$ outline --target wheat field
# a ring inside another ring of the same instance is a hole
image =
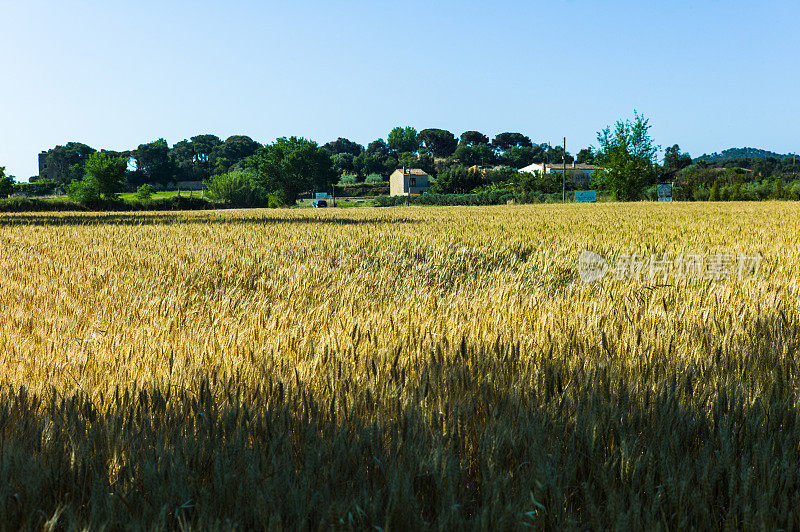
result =
[[[800,520],[800,419],[798,407],[800,324],[800,247],[798,203],[622,204],[319,210],[236,210],[209,213],[3,215],[0,220],[0,517],[4,528],[397,529],[798,528]],[[629,253],[761,254],[763,261],[755,279],[604,279],[588,285],[579,279],[578,256],[584,248],[608,257]]]

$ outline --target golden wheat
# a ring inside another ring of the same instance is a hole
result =
[[[794,227],[800,211],[795,203],[729,204],[621,204],[328,210],[238,210],[212,213],[5,215],[0,221],[0,520],[12,528],[66,527],[347,528],[552,528],[797,527],[800,504],[800,422],[798,400],[800,237]],[[577,259],[584,248],[609,256],[636,252],[762,254],[762,268],[756,279],[641,281],[612,279],[586,285],[578,278]]]

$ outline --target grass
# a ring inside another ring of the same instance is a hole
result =
[[[164,199],[174,197],[178,195],[178,191],[160,191],[154,193],[150,199]],[[126,193],[121,193],[118,195],[120,199],[128,201],[139,201],[135,192],[128,192]],[[59,201],[69,198],[65,195],[60,195],[58,196],[42,196],[36,198],[46,201]],[[180,195],[183,196],[189,197],[191,192],[193,197],[198,197],[199,199],[202,195],[202,191],[180,191]]]
[[[800,358],[800,237],[790,222],[800,216],[797,203],[543,205],[449,208],[232,210],[221,212],[107,214],[16,214],[0,216],[0,390],[0,517],[7,528],[357,528],[404,529],[522,528],[553,529],[796,528],[800,503]],[[760,253],[765,259],[755,280],[653,282],[607,279],[588,286],[578,279],[577,257],[584,248],[607,256],[624,253]]]
[[[371,207],[375,205],[373,198],[342,198],[336,197],[336,207],[339,208],[366,207]],[[297,201],[296,208],[312,208],[313,199],[304,198]],[[326,199],[329,207],[333,207],[333,199]]]
[[[179,196],[179,191],[157,191],[151,197],[151,199],[164,199]],[[135,192],[130,192],[128,193],[122,193],[118,195],[120,199],[128,201],[139,201]],[[184,190],[180,192],[181,196],[189,197],[190,195],[198,198],[202,197],[203,191],[188,191]]]

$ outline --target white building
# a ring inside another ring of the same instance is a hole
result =
[[[592,174],[602,168],[597,166],[588,164],[579,164],[574,162],[566,165],[567,176],[572,178],[576,184],[589,184]],[[520,172],[532,173],[537,172],[541,175],[546,174],[561,173],[564,168],[564,164],[534,163],[518,170]]]

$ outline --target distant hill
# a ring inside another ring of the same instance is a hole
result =
[[[773,158],[781,160],[793,158],[792,154],[780,154],[770,151],[761,149],[746,147],[741,148],[732,148],[724,150],[720,153],[704,154],[694,159],[695,162],[701,160],[708,162],[724,162],[732,160],[753,159],[760,159]]]

